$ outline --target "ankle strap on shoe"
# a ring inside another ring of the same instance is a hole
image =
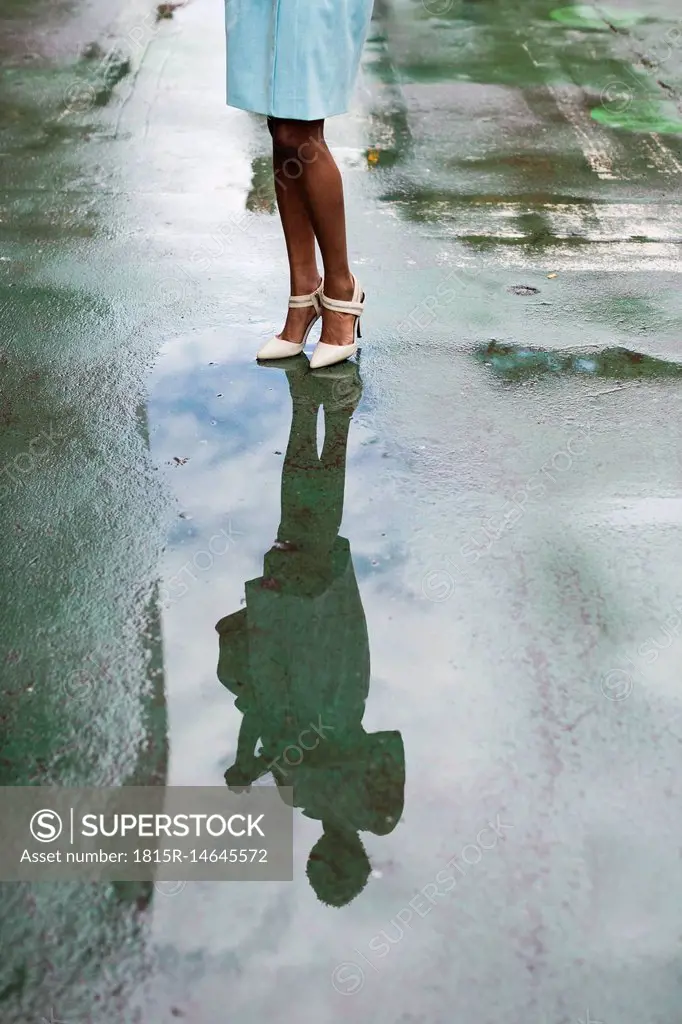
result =
[[[360,300],[342,300],[330,298],[323,293],[322,296],[322,303],[323,307],[331,311],[351,314],[359,317],[364,311],[364,301]]]
[[[319,289],[314,292],[306,295],[290,296],[288,304],[290,309],[296,309],[313,307],[318,315],[321,311],[319,293]]]
[[[331,298],[325,294],[322,289],[321,296],[322,306],[331,311],[351,314],[359,318],[363,312],[365,295],[355,275],[353,275],[354,288],[353,295],[351,300],[344,300]]]

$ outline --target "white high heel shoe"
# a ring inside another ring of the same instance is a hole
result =
[[[357,327],[357,337],[361,339],[360,318],[364,310],[365,294],[356,278],[353,274],[354,286],[353,298],[349,301],[330,298],[321,291],[321,301],[324,308],[338,312],[351,314],[355,316],[353,342],[348,345],[340,346],[319,342],[315,349],[310,362],[311,370],[335,364],[346,360],[357,352],[358,347],[355,338],[355,331]]]
[[[267,341],[257,353],[257,360],[281,359],[296,356],[304,350],[310,331],[322,314],[321,299],[323,287],[323,280],[314,292],[306,295],[290,296],[288,304],[289,308],[298,309],[312,307],[316,314],[307,327],[301,343],[294,343],[276,336]]]

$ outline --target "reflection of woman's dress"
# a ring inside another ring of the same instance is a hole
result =
[[[277,542],[265,556],[263,576],[246,583],[246,608],[218,622],[220,638],[219,680],[237,696],[236,706],[243,714],[235,766],[226,772],[227,783],[247,785],[270,771],[278,785],[292,788],[294,804],[308,817],[322,821],[324,834],[310,855],[315,864],[308,874],[320,897],[339,906],[362,888],[370,867],[357,831],[385,834],[393,830],[403,810],[404,754],[400,732],[365,733],[362,724],[370,677],[369,643],[366,621],[347,540],[338,536],[343,510],[346,446],[351,410],[325,409],[325,442],[321,458],[317,453],[316,432],[319,401],[302,401],[308,388],[318,395],[320,383],[288,373],[294,399],[294,416],[282,477],[282,516]],[[329,891],[342,875],[348,883],[343,893]],[[323,861],[329,868],[329,877],[324,876]]]
[[[279,784],[294,787],[294,802],[308,817],[350,823],[354,829],[382,834],[392,829],[402,808],[396,808],[396,787],[402,796],[402,771],[395,771],[404,758],[400,733],[385,732],[368,735],[361,726],[369,685],[370,662],[366,622],[347,540],[337,537],[330,561],[328,579],[322,578],[312,561],[302,553],[272,549],[265,557],[265,576],[246,583],[246,608],[232,617],[230,652],[221,650],[220,679],[238,696],[236,707],[246,715],[254,715],[259,723],[262,764],[270,767]]]
[[[362,717],[369,686],[369,649],[366,623],[347,541],[337,537],[327,565],[322,568],[303,553],[275,549],[268,553],[264,564],[266,579],[246,583],[247,616],[257,631],[258,643],[251,645],[251,663],[255,698],[260,706],[263,723],[271,723],[272,733],[263,733],[264,751],[269,754],[268,741],[279,743],[284,738],[280,724],[286,720],[292,743],[296,741],[301,730],[308,729],[322,717],[325,734],[328,728],[341,735],[354,720]],[[282,590],[270,589],[269,579],[275,580]]]

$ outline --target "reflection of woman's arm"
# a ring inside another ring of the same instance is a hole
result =
[[[260,737],[260,729],[257,712],[249,710],[243,715],[238,738],[236,764],[248,765],[257,760],[254,753],[256,743]]]
[[[263,758],[255,755],[254,750],[260,736],[260,727],[257,713],[253,711],[246,711],[243,716],[238,739],[235,764],[225,772],[225,779],[228,785],[242,786],[250,785],[264,774],[268,769]]]

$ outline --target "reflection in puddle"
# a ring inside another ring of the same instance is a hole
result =
[[[368,631],[348,541],[339,535],[343,512],[347,442],[351,417],[361,397],[362,386],[357,367],[348,363],[325,375],[309,373],[307,359],[302,356],[285,364],[293,405],[291,431],[282,472],[280,525],[274,546],[265,554],[262,577],[245,582],[246,607],[220,620],[218,678],[236,697],[236,706],[242,715],[235,762],[224,775],[229,788],[240,790],[271,772],[278,787],[292,787],[293,803],[305,816],[321,822],[323,833],[309,854],[307,877],[318,898],[328,906],[343,907],[363,890],[372,868],[358,833],[364,830],[381,836],[392,832],[402,815],[405,777],[403,740],[399,731],[365,732],[362,723],[371,678]],[[324,409],[324,446],[318,456],[317,425],[320,407]]]
[[[536,379],[549,374],[574,374],[620,380],[674,378],[682,377],[682,365],[655,358],[619,347],[605,350],[583,350],[570,352],[550,351],[521,346],[507,345],[492,340],[488,345],[481,346],[474,351],[474,357],[498,376],[509,380]]]
[[[269,153],[267,156],[257,156],[252,161],[252,180],[250,189],[246,199],[246,210],[250,212],[274,214],[276,209],[276,202],[275,189],[272,168],[272,159]]]
[[[405,160],[411,149],[412,139],[399,76],[389,54],[386,35],[379,29],[382,17],[385,25],[387,15],[377,1],[374,14],[376,32],[368,42],[366,49],[366,66],[371,73],[374,83],[371,108],[367,115],[367,137],[372,141],[365,154],[369,167],[391,168]]]

